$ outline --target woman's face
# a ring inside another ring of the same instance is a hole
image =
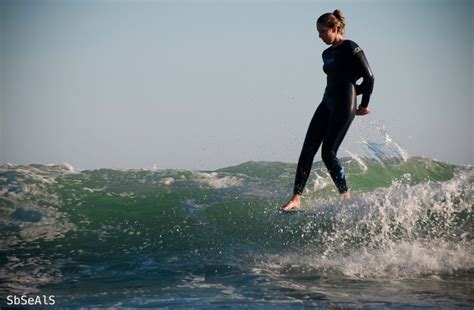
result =
[[[319,36],[325,44],[331,45],[335,40],[337,36],[337,29],[336,27],[330,28],[323,25],[319,23],[317,23],[317,30],[319,34]]]

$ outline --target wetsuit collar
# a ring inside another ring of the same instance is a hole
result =
[[[330,47],[335,48],[339,46],[343,45],[346,40],[344,38],[340,43],[336,45],[333,45]]]

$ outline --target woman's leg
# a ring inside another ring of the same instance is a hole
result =
[[[336,118],[331,118],[329,127],[323,141],[322,152],[322,158],[330,174],[333,181],[341,194],[347,192],[348,190],[345,177],[345,173],[337,157],[337,153],[340,145],[354,117],[352,115],[344,119]]]
[[[317,151],[322,142],[328,123],[330,113],[329,109],[325,106],[325,103],[321,103],[314,114],[307,131],[298,163],[296,172],[293,197],[284,205],[280,207],[280,210],[287,211],[295,210],[300,208],[301,200],[301,195],[308,179],[314,158]]]
[[[315,155],[325,136],[330,114],[330,110],[322,102],[319,106],[314,114],[309,126],[302,148],[297,167],[294,186],[294,195],[301,195],[309,177],[312,165]]]
[[[337,157],[337,153],[340,146],[355,116],[356,99],[353,87],[347,88],[348,95],[345,99],[341,98],[339,102],[332,102],[336,108],[332,110],[329,119],[329,124],[324,137],[323,136],[322,154],[322,158],[330,174],[333,181],[341,194],[346,193],[348,190],[345,177],[345,173]]]

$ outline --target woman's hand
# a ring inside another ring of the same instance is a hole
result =
[[[369,109],[366,107],[362,107],[360,105],[358,109],[357,109],[355,114],[359,116],[361,116],[366,115],[370,113]]]

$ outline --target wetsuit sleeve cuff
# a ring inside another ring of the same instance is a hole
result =
[[[366,108],[368,105],[370,98],[370,94],[363,94],[362,99],[360,106]]]

